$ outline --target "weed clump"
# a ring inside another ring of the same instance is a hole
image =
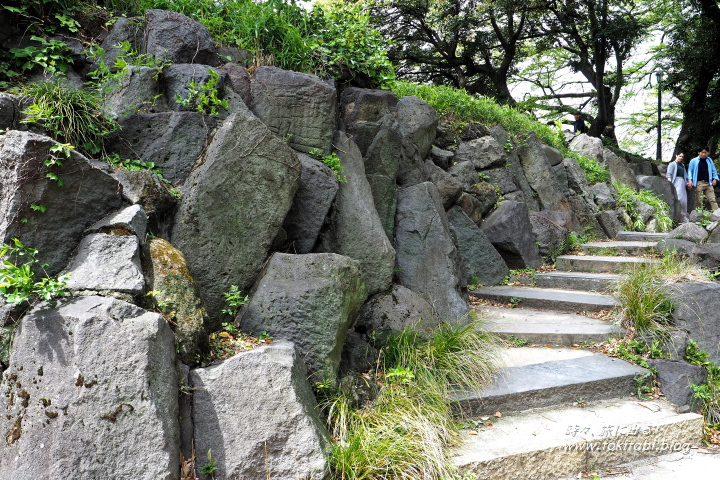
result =
[[[416,328],[408,328],[397,334],[389,336],[381,348],[376,370],[362,377],[367,386],[376,389],[376,396],[361,403],[351,385],[343,382],[335,389],[325,387],[319,393],[322,398],[321,407],[335,442],[331,458],[338,479],[347,480],[397,478],[451,479],[458,476],[448,457],[447,448],[459,439],[449,399],[451,393],[458,389],[476,389],[489,383],[497,367],[500,340],[480,331],[477,322],[462,326],[442,324],[430,332],[420,333]]]

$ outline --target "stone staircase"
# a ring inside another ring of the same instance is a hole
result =
[[[482,287],[470,292],[473,297],[507,304],[513,308],[486,305],[475,308],[491,323],[491,330],[519,344],[527,341],[528,346],[507,348],[504,353],[505,367],[492,385],[481,391],[456,392],[454,405],[458,414],[471,419],[462,444],[455,452],[456,465],[475,474],[477,479],[520,479],[547,480],[573,476],[583,471],[671,453],[675,450],[700,446],[702,437],[702,417],[694,413],[678,413],[677,408],[664,400],[641,400],[631,395],[639,389],[637,379],[647,374],[647,370],[621,360],[580,348],[583,343],[595,343],[623,334],[621,328],[604,319],[607,315],[589,315],[585,313],[610,310],[618,304],[610,293],[619,273],[630,265],[658,260],[639,256],[651,251],[663,234],[640,234],[621,231],[616,241],[587,243],[579,247],[582,254],[557,257],[555,272],[539,273],[532,278],[532,286],[502,286]]]

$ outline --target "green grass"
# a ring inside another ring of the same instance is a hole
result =
[[[470,123],[479,123],[490,127],[498,125],[505,129],[516,144],[522,141],[523,136],[532,131],[536,133],[541,141],[561,151],[564,156],[575,159],[582,168],[590,184],[608,181],[609,175],[608,170],[593,159],[568,149],[560,126],[552,127],[537,121],[514,108],[498,104],[491,98],[470,95],[463,90],[445,86],[418,85],[408,82],[398,81],[393,83],[392,90],[399,97],[414,95],[422,99],[434,107],[443,120],[457,127]]]
[[[644,231],[646,226],[634,202],[638,200],[651,206],[656,211],[653,215],[657,221],[659,232],[668,232],[672,227],[672,220],[669,214],[669,205],[649,191],[643,190],[636,192],[631,188],[619,182],[616,181],[612,183],[618,192],[617,199],[617,204],[627,212],[631,219],[633,229],[637,231]]]
[[[495,337],[481,332],[476,322],[464,326],[444,325],[422,335],[412,327],[389,337],[381,350],[379,368],[368,382],[374,384],[379,390],[375,399],[359,405],[351,387],[342,386],[321,404],[328,419],[328,427],[335,441],[331,458],[336,478],[343,480],[378,479],[447,479],[460,478],[448,455],[448,447],[456,443],[459,437],[448,396],[456,388],[474,389],[490,383],[497,365],[500,341]]]
[[[671,316],[674,307],[666,291],[666,285],[682,281],[712,281],[711,274],[681,258],[676,252],[669,252],[657,263],[644,263],[634,265],[626,272],[618,283],[614,293],[621,306],[621,315],[625,327],[631,329],[636,333],[655,333],[662,335],[668,328],[671,322]]]
[[[99,93],[91,89],[77,89],[57,81],[51,81],[30,84],[23,86],[20,93],[32,97],[36,102],[24,111],[27,115],[23,123],[35,123],[47,129],[57,141],[69,144],[89,154],[98,154],[102,149],[102,139],[119,128],[116,122],[105,115],[102,108],[102,98]]]

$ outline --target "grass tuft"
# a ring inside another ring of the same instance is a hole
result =
[[[350,385],[342,385],[321,404],[335,442],[332,460],[337,480],[380,479],[448,479],[459,478],[459,474],[448,458],[447,448],[456,443],[459,437],[448,396],[455,388],[479,388],[490,382],[499,363],[500,341],[495,337],[482,332],[477,322],[462,326],[442,324],[431,332],[421,334],[412,327],[389,337],[381,352],[378,368],[366,381],[376,384],[379,389],[374,399],[359,405]]]
[[[102,96],[91,89],[77,89],[56,80],[45,82],[33,83],[23,86],[21,93],[33,98],[35,102],[23,112],[28,116],[22,122],[27,123],[35,123],[49,130],[50,134],[61,143],[67,143],[90,154],[98,154],[102,149],[102,139],[119,128],[118,124],[104,114],[102,107]]]

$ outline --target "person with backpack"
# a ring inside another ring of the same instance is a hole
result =
[[[694,158],[689,162],[687,184],[688,188],[695,188],[695,209],[701,207],[701,194],[704,193],[710,204],[712,211],[718,210],[718,206],[714,191],[714,187],[720,179],[712,159],[708,157],[709,147],[702,147],[698,153],[698,157]]]

